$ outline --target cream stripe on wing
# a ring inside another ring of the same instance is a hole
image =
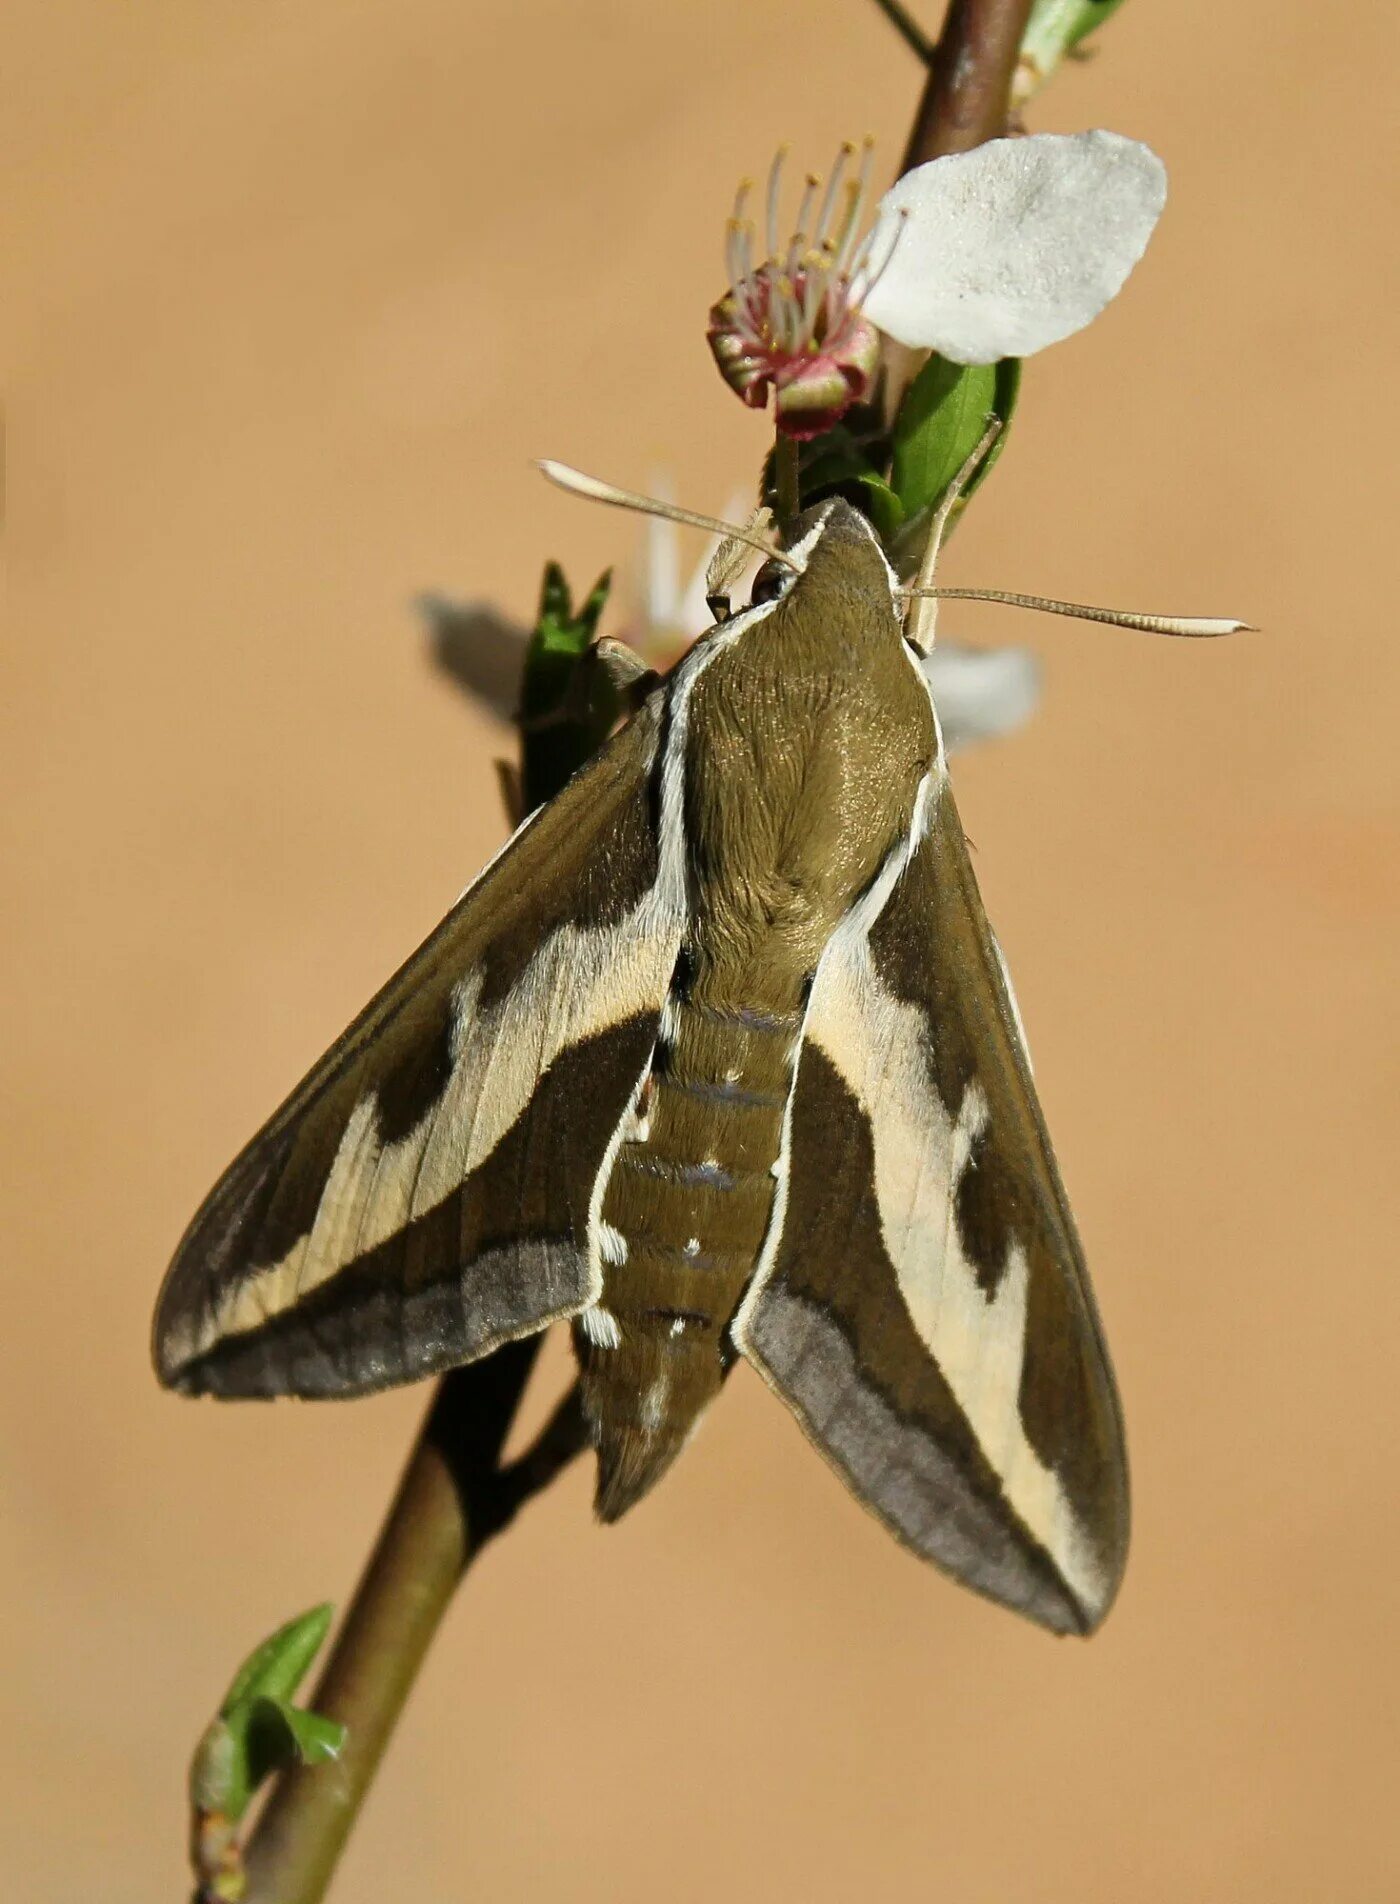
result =
[[[442,1097],[403,1139],[376,1150],[374,1096],[362,1097],[347,1123],[310,1232],[281,1258],[232,1289],[198,1333],[188,1353],[199,1354],[216,1340],[256,1328],[443,1200],[490,1156],[525,1108],[543,1071],[569,1046],[604,1032],[641,1010],[654,1009],[669,983],[680,943],[681,921],[650,894],[628,917],[605,929],[563,927],[545,942],[510,991],[485,1014],[473,1010],[481,988],[481,972],[471,971],[457,987],[452,1071]]]
[[[357,1103],[346,1126],[308,1235],[290,1252],[286,1267],[292,1281],[293,1302],[315,1285],[317,1265],[327,1257],[346,1259],[362,1226],[376,1177],[376,1163],[380,1156],[373,1098],[363,1098]]]
[[[1072,1589],[1091,1605],[1101,1598],[1104,1585],[1089,1542],[1058,1477],[1030,1445],[1020,1416],[1019,1398],[1024,1361],[1028,1267],[1024,1252],[1014,1241],[994,1297],[987,1299],[950,1213],[959,1178],[958,1163],[986,1109],[973,1083],[956,1120],[946,1113],[923,1050],[922,1013],[883,989],[865,943],[822,969],[808,1031],[851,1088],[871,1124],[878,1204],[884,1240],[909,1314],[1004,1486],[1009,1503],[1030,1532],[1050,1551]]]
[[[681,937],[679,919],[666,932],[644,931],[639,910],[607,934],[565,927],[543,947],[496,1010],[476,1022],[469,1016],[480,978],[458,987],[460,1006],[452,1075],[445,1093],[422,1127],[403,1142],[422,1145],[422,1163],[408,1210],[410,1219],[430,1210],[485,1161],[528,1102],[538,1080],[563,1050],[626,1019],[646,1002],[654,1008],[670,980]],[[366,1232],[366,1247],[372,1247],[401,1226],[397,1221],[382,1227],[378,1210]]]

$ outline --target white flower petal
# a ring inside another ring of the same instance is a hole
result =
[[[980,650],[939,641],[922,665],[935,700],[946,749],[951,753],[976,742],[1000,737],[1024,725],[1036,707],[1040,691],[1040,668],[1037,659],[1027,650],[1012,648]]]
[[[682,591],[671,632],[684,634],[693,639],[710,628],[714,620],[708,606],[707,575],[710,562],[720,545],[720,539],[716,538],[707,543],[702,557],[693,570]],[[752,512],[752,506],[742,491],[735,491],[728,499],[720,517],[725,522],[743,524]]]
[[[666,518],[648,515],[642,524],[645,543],[645,618],[650,627],[667,625],[674,619],[680,604],[680,539],[678,525]],[[659,501],[674,502],[669,480],[664,474],[652,477],[652,493]]]
[[[867,256],[877,269],[893,243],[892,259],[865,301],[865,313],[877,326],[907,346],[934,349],[956,363],[985,363],[1038,350],[1084,327],[1113,298],[1142,254],[1166,199],[1166,174],[1162,163],[1147,146],[1108,131],[995,140],[966,153],[936,159],[906,174],[882,199]],[[900,212],[908,212],[903,231],[894,238]]]

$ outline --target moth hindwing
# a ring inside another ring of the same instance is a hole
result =
[[[739,1353],[751,1360],[854,1492],[909,1547],[979,1591],[1059,1631],[1091,1631],[1113,1600],[1128,1541],[1126,1466],[1114,1383],[999,954],[978,898],[924,675],[901,631],[890,568],[860,515],[836,501],[804,517],[768,597],[710,632],[554,800],[535,814],[226,1173],[188,1229],[162,1290],[154,1336],[161,1379],[190,1393],[327,1396],[360,1393],[472,1360],[557,1318],[571,1318],[599,1466],[598,1511],[615,1519],[665,1472]]]

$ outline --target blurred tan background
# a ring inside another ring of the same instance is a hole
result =
[[[1103,123],[1150,140],[1169,161],[1173,199],[1149,258],[1103,322],[1033,364],[1011,452],[954,544],[945,577],[1152,608],[1245,614],[1267,632],[1204,648],[964,608],[951,632],[1038,645],[1049,677],[1042,713],[1023,738],[965,759],[956,778],[988,899],[1013,965],[1123,1387],[1135,1469],[1136,1544],[1121,1604],[1093,1643],[1054,1642],[919,1567],[857,1508],[756,1380],[741,1370],[673,1478],[618,1530],[595,1530],[580,1465],[490,1554],[452,1614],[343,1867],[337,1900],[947,1899],[963,1904],[1155,1904],[1400,1899],[1396,1703],[1400,1306],[1395,1247],[1396,636],[1393,453],[1393,132],[1380,82],[1400,54],[1393,8],[1138,0],[1032,115],[1041,130]],[[895,161],[920,77],[886,24],[859,2],[310,0],[113,7],[21,1],[6,29],[1,272],[9,524],[3,737],[6,929],[0,1894],[47,1904],[182,1896],[184,1758],[243,1649],[290,1612],[351,1587],[424,1400],[417,1392],[327,1409],[192,1406],[158,1394],[145,1359],[149,1305],[185,1218],[235,1148],[450,901],[502,834],[491,760],[510,740],[431,671],[411,599],[428,587],[529,611],[542,557],[559,554],[579,581],[636,555],[636,525],[547,491],[527,459],[552,453],[640,487],[665,468],[691,505],[714,509],[752,476],[766,430],[721,389],[701,340],[731,187],[787,136],[807,164],[870,127]]]

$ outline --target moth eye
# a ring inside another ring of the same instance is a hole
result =
[[[749,603],[750,607],[777,600],[786,593],[794,578],[793,571],[786,565],[770,558],[757,572],[751,589]]]

